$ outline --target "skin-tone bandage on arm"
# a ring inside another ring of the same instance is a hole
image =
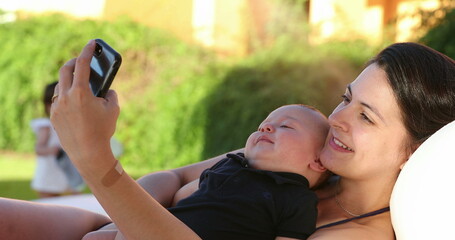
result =
[[[117,181],[122,175],[124,171],[119,161],[117,160],[116,160],[113,166],[103,177],[101,181],[102,183],[105,187],[109,187],[116,183]]]

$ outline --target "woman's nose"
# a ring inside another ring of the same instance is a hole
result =
[[[269,124],[263,124],[259,129],[260,132],[273,132],[274,130],[274,129],[273,125]]]
[[[329,116],[328,118],[329,124],[332,128],[339,129],[345,131],[347,131],[349,126],[349,109],[347,106],[343,106],[339,105]]]

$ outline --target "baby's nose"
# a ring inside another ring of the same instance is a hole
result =
[[[270,124],[264,124],[260,127],[259,131],[262,132],[273,132],[274,130],[273,126]]]

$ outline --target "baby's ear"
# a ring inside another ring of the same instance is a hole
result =
[[[309,167],[313,170],[317,172],[323,173],[324,172],[327,170],[321,163],[319,159],[315,159],[315,160],[310,162]]]

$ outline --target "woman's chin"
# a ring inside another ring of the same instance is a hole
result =
[[[320,155],[319,161],[320,159],[320,164],[326,168],[330,171],[332,170],[333,165],[333,161],[336,161],[336,159],[335,155],[331,151],[324,149],[323,149]]]

